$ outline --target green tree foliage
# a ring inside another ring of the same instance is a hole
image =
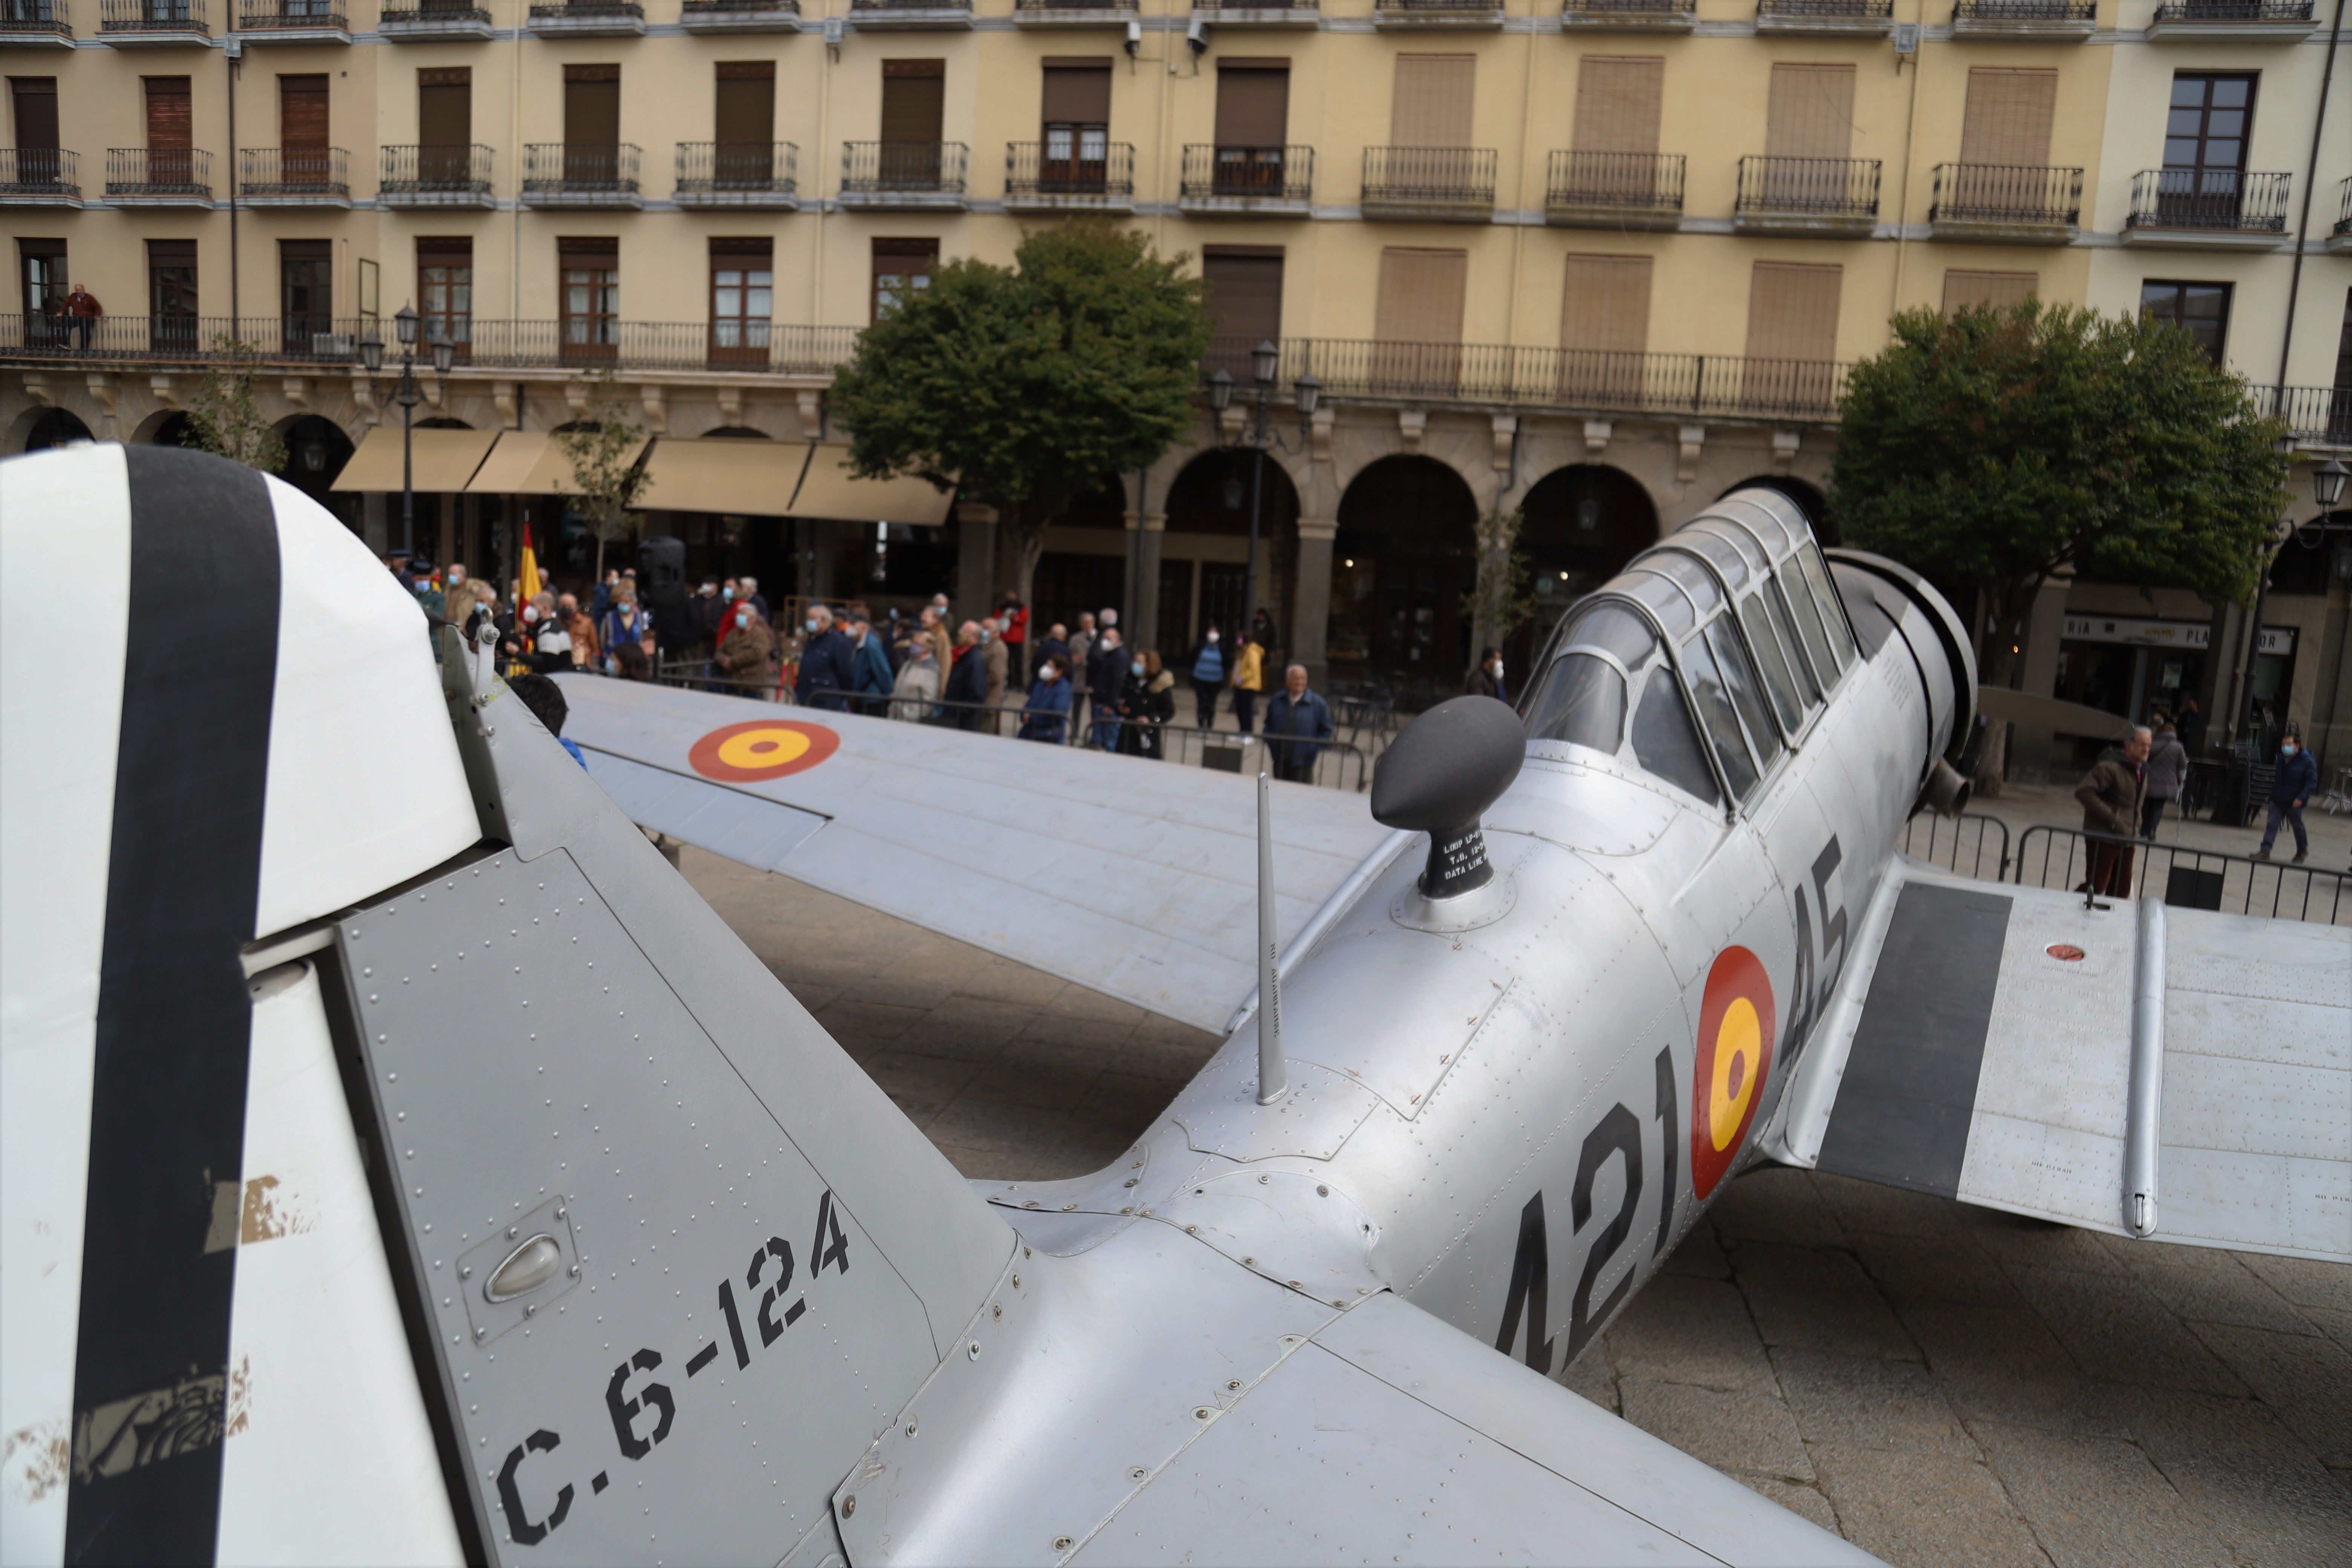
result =
[[[628,406],[611,369],[603,367],[588,374],[589,391],[579,418],[555,433],[555,440],[569,462],[579,510],[589,517],[596,532],[594,579],[603,581],[604,544],[625,537],[629,529],[628,510],[640,505],[652,479],[648,471],[635,460],[645,443],[645,432],[627,416]],[[553,541],[545,541],[540,548],[549,548]]]
[[[2214,367],[2189,335],[2167,325],[2029,300],[2016,307],[1970,309],[1948,319],[1924,308],[1895,316],[1892,345],[1853,369],[1844,398],[1830,501],[1831,523],[1847,542],[1894,557],[1938,580],[1979,590],[1980,670],[1990,684],[2008,684],[2013,629],[2046,578],[2066,567],[2125,582],[2189,587],[2213,602],[2247,599],[2281,507],[2288,460],[2277,448],[2284,426],[2259,416],[2241,378]]]
[[[269,474],[282,471],[287,458],[287,447],[272,423],[260,413],[252,388],[263,361],[259,347],[223,333],[215,335],[210,345],[212,359],[186,409],[199,447]]]
[[[851,432],[850,463],[860,478],[915,475],[995,507],[1018,558],[1016,589],[1026,603],[1047,521],[1108,475],[1147,467],[1187,429],[1208,329],[1199,281],[1181,275],[1186,258],[1160,258],[1143,235],[1089,221],[1031,232],[1021,241],[1012,269],[970,259],[950,263],[866,331],[832,388],[832,412]]]
[[[1507,512],[1496,509],[1485,513],[1475,525],[1476,567],[1473,590],[1464,597],[1464,612],[1473,621],[1472,656],[1475,662],[1483,647],[1500,645],[1533,616],[1538,603],[1532,588],[1532,569],[1526,555],[1516,549],[1524,523],[1524,513],[1517,509]]]

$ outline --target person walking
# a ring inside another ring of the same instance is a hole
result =
[[[1335,731],[1330,710],[1323,696],[1309,689],[1307,671],[1303,665],[1292,664],[1286,672],[1284,688],[1267,704],[1265,731],[1277,778],[1294,783],[1313,784],[1313,769],[1324,744],[1334,739]]]
[[[852,616],[847,632],[852,643],[852,689],[862,697],[883,698],[891,695],[895,683],[887,655],[867,619],[862,616]],[[885,710],[879,701],[858,703],[857,711],[878,716]]]
[[[2253,858],[2270,859],[2282,821],[2291,826],[2297,848],[2292,863],[2304,863],[2308,856],[2308,839],[2302,814],[2319,782],[2316,760],[2301,744],[2299,732],[2290,727],[2281,742],[2281,758],[2274,773],[2267,810],[2264,836]]]
[[[1165,760],[1163,727],[1175,719],[1175,674],[1165,668],[1157,651],[1147,648],[1129,662],[1121,711],[1127,721],[1120,735],[1119,751],[1150,760]]]
[[[2139,837],[2153,841],[2168,805],[2179,797],[2188,772],[2188,755],[2173,721],[2168,719],[2158,725],[2147,766],[2147,789],[2141,815]]]
[[[943,685],[943,700],[951,705],[946,710],[957,728],[966,731],[979,731],[985,716],[981,710],[986,696],[986,664],[981,651],[982,634],[977,622],[966,621],[960,629],[959,641]]]
[[[1207,626],[1191,661],[1190,676],[1196,703],[1196,727],[1204,731],[1213,729],[1218,696],[1224,683],[1226,668],[1219,627],[1213,624]]]
[[[1040,660],[1037,675],[1022,714],[1017,739],[1055,745],[1065,742],[1071,711],[1071,689],[1061,658],[1048,654]]]
[[[894,681],[889,717],[899,721],[927,722],[934,716],[943,683],[943,674],[931,643],[919,636],[910,642],[908,656]]]
[[[848,703],[841,694],[856,689],[852,644],[835,626],[831,609],[823,604],[811,605],[803,620],[803,641],[794,689],[795,700],[802,705],[832,711],[845,711]],[[739,601],[739,612],[752,609],[748,601]]]
[[[727,689],[761,700],[773,700],[778,677],[775,643],[772,627],[749,602],[739,601],[730,606],[723,637],[713,657],[719,678],[732,683]]]
[[[1250,634],[1237,638],[1234,653],[1232,680],[1234,711],[1238,732],[1247,735],[1255,731],[1257,700],[1265,689],[1265,649]]]
[[[1486,696],[1506,703],[1509,700],[1504,677],[1504,667],[1501,651],[1490,646],[1483,651],[1478,667],[1474,672],[1469,686],[1470,693]]]
[[[85,352],[91,347],[96,325],[104,312],[101,303],[79,282],[72,284],[60,304],[78,347]]]
[[[2074,794],[2084,807],[2084,833],[2105,836],[2088,840],[2089,875],[2074,890],[2096,896],[2126,897],[2131,887],[2133,846],[2127,841],[2137,837],[2146,787],[2146,763],[2151,751],[2152,734],[2146,727],[2137,727],[2119,755],[2101,759],[2078,784]]]

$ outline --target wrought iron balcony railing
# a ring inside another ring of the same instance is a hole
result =
[[[1246,12],[1286,11],[1314,13],[1319,11],[1319,0],[1192,0],[1191,9],[1214,22],[1219,13],[1226,10]]]
[[[1394,25],[1435,22],[1500,22],[1504,10],[1502,0],[1375,0],[1375,22]]]
[[[2341,184],[2339,190],[2339,212],[2332,231],[2336,236],[2352,235],[2352,177],[2347,177]]]
[[[2173,0],[2158,7],[2152,19],[2158,24],[2234,23],[2286,23],[2313,21],[2315,14],[2314,0]]]
[[[1115,23],[1138,11],[1138,0],[1015,0],[1014,18],[1017,22],[1025,16],[1045,13],[1099,13],[1106,23]]]
[[[1856,23],[1892,23],[1893,0],[1759,0],[1757,15],[1760,25],[1780,22]]]
[[[971,0],[852,0],[850,14],[853,20],[869,17],[876,21],[887,21],[891,13],[961,13],[968,17],[971,9]]]
[[[208,0],[101,0],[100,33],[155,33],[176,32],[210,36]]]
[[[597,194],[635,195],[638,191],[639,148],[634,144],[562,142],[525,145],[524,196]]]
[[[600,351],[594,356],[630,369],[689,371],[713,368],[803,376],[828,374],[851,356],[860,328],[794,326],[757,322],[601,322],[606,342],[573,342],[579,321],[468,319],[459,321],[460,363],[478,369],[549,369],[579,361],[583,348]],[[74,357],[129,361],[163,360],[205,363],[226,357],[215,346],[217,339],[240,337],[267,362],[345,363],[355,357],[357,342],[372,326],[381,333],[381,323],[318,317],[266,318],[129,317],[110,314],[92,320],[87,345],[56,316],[0,316],[0,361]]]
[[[1879,160],[1796,158],[1753,154],[1740,159],[1735,214],[1776,215],[1853,219],[1874,219],[1878,207],[1881,165]]]
[[[763,196],[793,196],[797,189],[797,144],[790,142],[701,142],[677,143],[677,198],[682,203],[696,205],[752,205],[752,198]]]
[[[2074,168],[1948,163],[1936,166],[1929,223],[2074,227],[2078,222],[2084,171]]]
[[[237,26],[240,30],[261,32],[275,30],[347,30],[346,16],[337,0],[240,0]]]
[[[1008,200],[1026,198],[1125,198],[1133,196],[1133,147],[1125,143],[1095,142],[1081,135],[1069,141],[1030,142],[1008,143],[1005,191]]]
[[[641,31],[645,10],[639,0],[558,0],[554,3],[530,5],[527,20],[532,27],[558,31]]]
[[[489,26],[492,19],[487,7],[466,3],[462,0],[412,0],[403,3],[383,5],[379,14],[379,32],[393,35],[436,35],[445,32],[468,35]]]
[[[1549,155],[1546,199],[1548,207],[1647,211],[1677,216],[1683,208],[1685,158],[1679,154],[1630,153],[1555,151]]]
[[[843,143],[843,193],[846,195],[931,194],[961,195],[966,190],[968,149],[962,142],[853,142]]]
[[[1465,207],[1493,208],[1497,155],[1495,149],[1438,147],[1372,146],[1363,150],[1362,200],[1368,216],[1383,208],[1412,209]]]
[[[1303,204],[1310,199],[1314,153],[1312,146],[1256,146],[1213,144],[1189,144],[1184,147],[1179,196],[1188,199],[1220,198],[1275,200]]]
[[[0,196],[44,197],[60,201],[78,200],[80,195],[77,154],[69,150],[52,148],[0,148]]]
[[[691,30],[698,19],[706,20],[725,16],[772,16],[779,19],[799,16],[801,8],[798,0],[682,0],[681,22]]]
[[[260,199],[298,196],[349,196],[348,154],[341,148],[248,148],[239,150],[238,191],[241,197]]]
[[[2284,387],[2250,386],[2258,412],[2281,417],[2299,442],[2336,447],[2352,447],[2352,387]]]
[[[493,153],[488,145],[399,144],[382,147],[378,198],[404,205],[401,199],[439,196],[478,196],[489,195]]]
[[[70,39],[72,36],[68,0],[0,0],[0,37],[15,37],[25,42],[37,42],[44,34],[54,40]]]
[[[2285,174],[2251,174],[2212,169],[2168,169],[2144,172],[2135,177],[2127,228],[2218,231],[2284,235],[2292,175]]]
[[[205,199],[210,198],[209,152],[200,149],[113,148],[107,153],[107,193],[110,197],[176,197]]]
[[[1569,26],[1594,25],[1637,20],[1662,19],[1688,23],[1695,20],[1695,0],[1563,0],[1563,19]]]
[[[1969,23],[2091,23],[2095,21],[2096,0],[1957,0],[1952,16],[1955,26]]]

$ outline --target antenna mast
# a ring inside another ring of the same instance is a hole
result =
[[[1262,756],[1258,780],[1258,911],[1259,1005],[1257,1017],[1259,1104],[1270,1105],[1282,1099],[1287,1089],[1281,1045],[1277,966],[1278,950],[1273,872],[1269,780]]]

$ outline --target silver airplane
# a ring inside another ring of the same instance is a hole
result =
[[[1649,550],[1554,630],[1522,712],[1468,698],[1423,714],[1385,752],[1370,798],[866,718],[588,679],[563,680],[584,772],[455,629],[420,638],[415,607],[342,526],[286,485],[197,453],[109,445],[0,462],[0,1560],[55,1562],[684,1563],[1845,1563],[1864,1554],[1563,1389],[1557,1382],[1742,1169],[1777,1160],[2133,1237],[2352,1258],[2352,931],[1969,882],[1890,848],[1915,809],[1958,810],[1976,689],[1967,637],[1936,592],[1895,563],[1821,549],[1783,498],[1743,490]],[[643,828],[804,879],[1229,1037],[1203,1071],[1111,1167],[1067,1183],[965,1183],[673,870]]]

